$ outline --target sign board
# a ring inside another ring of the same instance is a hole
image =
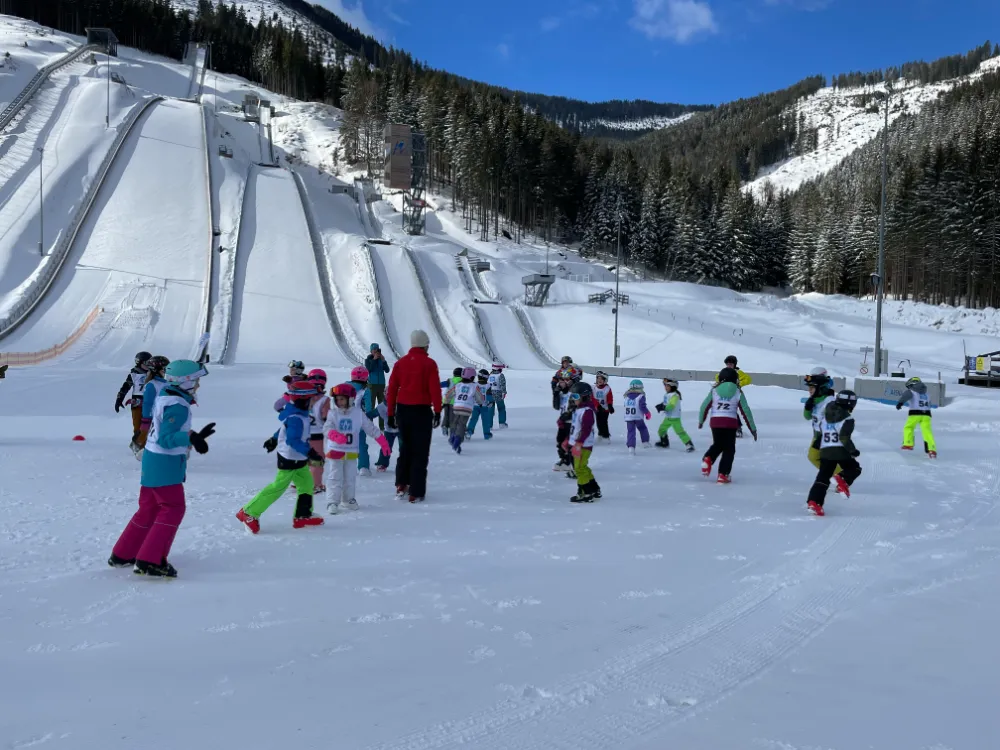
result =
[[[412,131],[410,125],[396,124],[386,124],[384,131],[384,160],[383,185],[391,189],[406,190],[410,189],[412,177]]]
[[[859,398],[877,401],[889,405],[895,405],[906,389],[905,380],[899,379],[873,379],[855,378],[854,389]],[[924,381],[932,408],[938,408],[943,404],[945,396],[945,383]]]

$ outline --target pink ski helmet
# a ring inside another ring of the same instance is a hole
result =
[[[350,376],[352,381],[363,382],[368,382],[369,372],[364,366],[357,366],[351,370]]]
[[[336,400],[337,397],[346,397],[348,400],[348,406],[352,406],[356,397],[356,389],[349,383],[342,383],[333,387],[330,392],[330,395]]]
[[[312,369],[308,374],[308,379],[312,381],[325,383],[327,380],[327,376],[324,370],[320,369]]]
[[[461,378],[470,380],[476,378],[476,371],[474,367],[466,367],[462,369]]]

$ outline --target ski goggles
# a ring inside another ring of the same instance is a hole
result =
[[[570,393],[568,399],[570,402],[575,403],[579,402],[581,399],[581,395],[577,393]]]
[[[288,369],[292,369],[305,370],[304,365],[302,361],[297,360],[293,360],[288,363]]]

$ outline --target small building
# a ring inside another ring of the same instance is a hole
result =
[[[108,55],[118,57],[118,52],[117,48],[119,41],[113,32],[108,28],[94,27],[88,27],[85,29],[88,45],[98,45],[104,47]]]

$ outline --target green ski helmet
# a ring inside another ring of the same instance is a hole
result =
[[[644,386],[642,380],[638,379],[632,379],[629,385],[629,391],[644,391]]]
[[[165,367],[164,379],[169,383],[187,391],[192,391],[197,387],[200,378],[208,375],[207,369],[197,362],[190,360],[175,360]]]

